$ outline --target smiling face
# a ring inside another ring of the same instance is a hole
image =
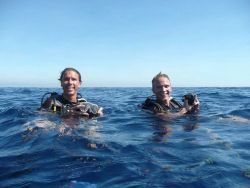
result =
[[[76,102],[77,100],[77,92],[81,84],[79,76],[75,71],[69,70],[63,74],[61,81],[61,85],[63,89],[63,95],[64,97],[72,102]]]
[[[157,100],[163,103],[168,104],[172,90],[171,84],[169,79],[163,76],[162,76],[158,77],[158,78],[154,80],[152,89],[154,94],[156,95]]]

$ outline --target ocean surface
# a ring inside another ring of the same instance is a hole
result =
[[[61,88],[0,88],[0,187],[32,187],[88,188],[105,187],[109,188],[170,187],[218,187],[223,188],[250,187],[250,88],[174,88],[173,95],[177,100],[181,101],[181,97],[190,91],[197,94],[201,103],[200,113],[196,115],[189,115],[182,117],[162,120],[139,109],[138,104],[142,103],[151,93],[151,88],[82,88],[80,92],[84,98],[103,107],[105,115],[96,119],[88,120],[81,118],[63,118],[56,114],[38,111],[42,95],[51,91],[61,92]]]

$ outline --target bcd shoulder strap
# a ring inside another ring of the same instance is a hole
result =
[[[158,113],[165,112],[169,109],[164,108],[163,106],[156,102],[157,101],[151,98],[153,97],[148,97],[142,106],[143,109],[147,109],[153,111],[154,113]]]
[[[172,104],[174,108],[178,108],[179,109],[183,107],[184,106],[173,98],[169,101],[172,103]]]

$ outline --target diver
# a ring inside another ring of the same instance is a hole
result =
[[[54,92],[52,93],[45,93],[41,101],[41,109],[45,109],[65,116],[70,115],[80,116],[88,118],[98,117],[103,115],[103,108],[98,106],[98,105],[88,102],[79,94],[77,92],[82,82],[81,78],[81,74],[76,69],[72,68],[65,68],[61,73],[59,80],[61,84],[63,90],[63,94],[58,94]]]
[[[171,97],[172,89],[172,88],[169,76],[160,72],[152,79],[152,90],[154,94],[153,96],[148,97],[145,101],[141,106],[141,108],[152,113],[164,118],[180,116],[187,114],[198,112],[200,104],[197,95],[190,93],[183,96],[183,100],[184,104],[182,104],[177,101],[173,98]]]

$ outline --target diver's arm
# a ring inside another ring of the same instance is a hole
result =
[[[166,120],[167,120],[180,117],[185,115],[188,114],[188,110],[185,108],[180,108],[182,109],[178,112],[174,112],[160,113],[156,113],[155,115],[161,119]]]
[[[166,120],[172,119],[173,118],[177,118],[182,116],[186,114],[187,112],[185,108],[183,108],[178,112],[174,112],[160,113],[159,113],[154,114],[161,119]]]
[[[168,119],[175,118],[183,116],[187,114],[193,113],[198,111],[200,106],[200,103],[197,97],[196,97],[194,101],[194,104],[192,105],[188,105],[188,101],[186,100],[185,99],[183,107],[179,110],[181,111],[175,112],[160,113],[156,113],[156,117],[157,116],[162,119]]]

